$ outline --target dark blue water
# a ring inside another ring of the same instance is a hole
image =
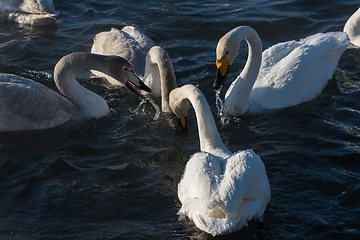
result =
[[[223,126],[218,116],[212,84],[215,74],[215,47],[221,36],[236,26],[249,25],[259,33],[264,49],[281,41],[296,40],[320,32],[341,31],[347,19],[360,7],[360,3],[354,0],[332,1],[229,1],[224,3],[220,1],[102,1],[54,0],[55,9],[62,11],[56,25],[45,27],[22,26],[12,22],[0,22],[0,71],[25,76],[55,89],[52,77],[54,66],[62,56],[75,51],[90,51],[93,37],[99,32],[128,25],[134,25],[141,29],[168,52],[173,62],[178,85],[195,84],[203,91],[213,111],[221,137],[231,152],[251,148],[260,155],[266,167],[272,190],[272,198],[265,212],[263,223],[253,224],[235,233],[220,237],[218,239],[360,239],[360,48],[348,48],[342,56],[335,74],[321,95],[313,101],[278,111],[260,115],[247,115],[231,120],[228,125]],[[157,121],[152,120],[155,112],[149,103],[143,104],[136,113],[140,99],[125,89],[113,88],[100,78],[90,78],[85,72],[78,74],[79,82],[105,98],[112,110],[109,116],[75,130],[66,126],[44,131],[0,135],[0,239],[212,239],[213,237],[197,229],[192,222],[177,215],[180,205],[177,195],[177,186],[189,157],[200,149],[194,111],[189,111],[189,132],[179,134],[176,130],[173,115],[163,113]],[[241,51],[228,77],[234,80],[246,60],[247,51]]]

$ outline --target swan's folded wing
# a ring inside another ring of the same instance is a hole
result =
[[[263,208],[254,211],[263,211],[270,199],[270,188],[264,164],[258,155],[251,150],[244,150],[246,151],[241,151],[231,156],[227,161],[224,174],[217,193],[213,195],[213,196],[208,203],[208,208],[209,210],[217,206],[219,206],[225,215],[235,216],[239,211],[241,206],[247,201],[261,201],[265,203],[261,205]]]
[[[349,43],[346,33],[340,32],[333,33],[317,34],[301,40],[299,46],[295,48],[278,62],[273,63],[267,68],[265,68],[266,64],[262,64],[258,77],[250,94],[250,100],[259,104],[265,108],[271,109],[282,108],[296,105],[316,98],[322,91],[332,77],[337,67],[339,59]],[[274,52],[277,56],[280,52]],[[268,61],[272,61],[269,57]]]
[[[206,205],[209,199],[214,192],[217,191],[220,176],[222,172],[222,167],[217,157],[208,153],[204,152],[199,152],[192,155],[185,168],[184,173],[180,182],[178,185],[178,196],[183,205],[180,211],[182,213],[189,214],[189,215],[195,212],[199,213]]]
[[[262,56],[262,60],[261,67],[262,69],[259,74],[263,73],[261,72],[265,70],[266,70],[276,64],[289,54],[292,51],[297,47],[301,45],[299,42],[292,40],[294,41],[291,41],[279,43],[270,47],[263,51]]]
[[[147,52],[151,48],[156,45],[154,41],[148,36],[144,33],[140,31],[136,28],[132,26],[124,26],[121,31],[128,33],[129,35],[133,37],[135,41],[139,44],[140,48]]]
[[[147,53],[151,47],[155,46],[155,43],[148,37],[140,32],[136,30],[134,36],[130,35],[134,33],[129,30],[134,27],[124,27],[123,29],[127,30],[128,32],[123,31],[113,28],[109,31],[102,32],[96,35],[94,39],[94,43],[91,52],[93,53],[105,55],[114,55],[119,56],[127,60],[130,64],[134,70],[137,75],[142,78],[144,76],[145,68],[145,61]],[[99,72],[91,71],[95,74],[99,76],[103,76],[103,74],[99,74]]]
[[[0,81],[0,109],[1,113],[0,120],[0,129],[3,131],[11,131],[18,130],[15,128],[25,128],[24,130],[40,129],[52,127],[67,122],[71,117],[74,110],[71,103],[66,99],[52,90],[38,83],[13,75],[7,75],[10,81]]]
[[[97,34],[94,39],[94,43],[92,47],[92,53],[104,55],[115,55],[120,56],[128,60],[129,60],[131,55],[131,51],[130,47],[132,47],[137,44],[132,37],[125,33],[114,28],[109,31],[105,31]]]

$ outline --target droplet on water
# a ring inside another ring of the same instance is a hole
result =
[[[220,90],[215,90],[216,96],[216,106],[218,111],[218,115],[220,118],[221,123],[224,127],[225,126],[229,124],[230,124],[230,118],[228,114],[227,114],[223,105],[223,103],[220,97]]]
[[[157,120],[159,118],[161,110],[160,112],[160,110],[159,106],[150,98],[146,99],[149,100],[149,101],[153,106],[156,110],[155,116],[154,116],[153,120]]]

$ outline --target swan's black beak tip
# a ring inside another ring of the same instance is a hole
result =
[[[215,82],[214,80],[213,86],[214,90],[218,90],[221,89],[221,88],[223,85],[225,81],[227,75],[227,71],[226,74],[224,76],[221,74],[219,69],[218,68],[216,75]]]
[[[151,93],[151,89],[145,85],[142,81],[139,81],[139,86],[135,85],[134,83],[130,81],[125,81],[127,82],[125,84],[127,88],[138,96],[143,99],[146,99],[146,97],[142,94],[140,90],[143,90],[147,92]]]
[[[138,83],[140,84],[139,89],[146,91],[146,92],[151,93],[152,91],[150,88],[141,81]]]

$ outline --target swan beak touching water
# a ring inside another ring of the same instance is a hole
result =
[[[223,85],[225,81],[230,65],[226,54],[221,60],[216,60],[217,71],[216,76],[215,83],[214,81],[213,88],[216,90],[220,89]]]
[[[140,90],[143,90],[147,92],[151,93],[151,89],[144,84],[140,79],[134,72],[135,71],[132,70],[128,71],[128,78],[126,82],[124,83],[127,88],[134,93],[143,99],[145,99],[145,97],[141,92]]]
[[[183,131],[187,131],[188,129],[187,124],[188,126],[187,117],[186,115],[185,117],[179,118],[178,119],[180,127],[180,130]]]

